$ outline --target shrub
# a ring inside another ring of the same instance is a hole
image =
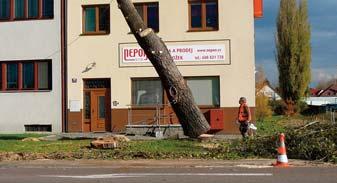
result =
[[[255,115],[257,120],[259,121],[263,121],[266,117],[270,117],[272,115],[272,111],[270,106],[269,105],[269,98],[263,95],[264,94],[260,94],[256,96],[256,108]]]
[[[308,109],[308,107],[307,103],[303,101],[299,101],[295,108],[295,112],[297,113],[301,113],[301,114]]]
[[[287,107],[284,101],[282,100],[274,100],[276,101],[271,101],[270,104],[272,109],[274,113],[274,114],[279,115],[285,115],[285,111],[287,110]]]

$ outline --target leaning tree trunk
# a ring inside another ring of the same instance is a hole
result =
[[[210,129],[208,123],[193,99],[192,93],[183,78],[172,58],[164,42],[155,34],[151,28],[146,27],[142,19],[139,15],[133,4],[130,0],[117,0],[119,8],[120,8],[133,34],[156,70],[161,80],[171,105],[177,116],[182,126],[185,135],[193,138],[197,137],[206,132]]]

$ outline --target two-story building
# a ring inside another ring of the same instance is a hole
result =
[[[148,60],[143,50],[139,47],[115,1],[107,0],[69,0],[67,4],[68,12],[67,42],[68,46],[67,52],[68,84],[67,90],[68,102],[68,119],[66,127],[68,132],[86,132],[109,131],[117,132],[125,130],[127,125],[150,125],[154,124],[169,125],[179,124],[166,98],[163,88],[156,72]],[[244,0],[133,0],[137,10],[146,24],[154,30],[166,43],[180,71],[191,89],[195,99],[202,111],[206,113],[211,110],[217,111],[222,133],[237,133],[236,119],[239,98],[243,96],[247,98],[249,104],[253,112],[255,107],[254,50],[254,3],[262,1]]]
[[[61,46],[64,41],[64,0],[0,0],[0,44],[1,42],[0,52],[0,132],[50,131],[55,132],[62,132],[63,119],[65,116],[63,103],[62,86],[66,83],[62,82],[64,77],[63,60],[64,47]]]

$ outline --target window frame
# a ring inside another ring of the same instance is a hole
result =
[[[158,30],[156,30],[152,28],[154,31],[154,32],[158,33],[160,30],[160,17],[159,2],[137,2],[133,3],[134,5],[135,6],[142,6],[143,12],[143,21],[146,27],[150,27],[148,25],[148,9],[147,9],[149,5],[156,5],[158,9]]]
[[[89,5],[82,5],[82,34],[80,35],[106,35],[110,34],[111,25],[110,16],[110,4],[91,4]],[[95,31],[91,32],[88,32],[84,29],[86,29],[86,18],[85,9],[88,8],[92,8],[94,7],[95,9],[95,21],[96,19],[95,27]],[[99,25],[100,21],[99,12],[100,14],[99,10],[101,7],[105,7],[108,8],[109,24],[108,30],[102,31],[99,30]]]
[[[15,15],[15,0],[10,0],[10,3],[9,8],[10,8],[9,12],[10,16],[7,18],[0,18],[0,22],[17,21],[37,20],[44,20],[53,19],[54,17],[54,7],[55,0],[52,1],[53,5],[52,4],[53,9],[52,16],[44,16],[43,7],[43,3],[45,3],[45,0],[37,0],[38,2],[38,15],[35,17],[30,17],[29,15],[29,11],[28,7],[29,5],[28,0],[23,0],[24,2],[24,16],[19,18],[18,19]]]
[[[0,61],[1,68],[2,70],[1,75],[2,73],[1,81],[2,87],[0,87],[0,93],[5,92],[23,92],[34,91],[38,92],[45,91],[52,91],[52,60],[21,60],[19,61]],[[23,85],[23,76],[23,64],[25,64],[26,63],[33,63],[34,84],[34,88],[24,88]],[[18,87],[16,88],[8,88],[7,85],[7,72],[8,74],[7,68],[7,64],[11,64],[12,63],[16,63],[18,68],[18,77],[17,81],[18,83]],[[42,63],[40,62],[47,63],[48,63],[48,88],[39,88],[38,67],[38,63]]]
[[[141,78],[134,77],[136,78],[131,78],[131,107],[138,109],[153,109],[157,107],[157,105],[137,105],[135,101],[134,102],[133,93],[134,90],[132,81],[148,81],[159,80],[160,82],[160,78],[158,77],[139,77]],[[218,87],[219,99],[219,104],[217,105],[198,105],[199,108],[205,108],[209,109],[211,108],[213,109],[220,108],[221,104],[221,87],[220,76],[212,75],[208,76],[187,76],[183,77],[184,79],[185,84],[187,85],[187,80],[190,79],[196,79],[201,78],[199,79],[206,78],[217,78],[219,89]],[[169,104],[168,98],[163,85],[161,83],[162,87],[162,104],[159,104],[160,108],[163,108],[164,106],[168,106]]]
[[[193,32],[210,31],[218,31],[219,29],[219,1],[217,0],[188,0],[188,20],[189,18],[188,32]],[[206,16],[207,15],[206,8],[206,3],[209,2],[215,2],[217,6],[217,27],[207,27]],[[197,28],[192,27],[191,4],[194,2],[200,2],[201,4],[201,27],[197,27]]]

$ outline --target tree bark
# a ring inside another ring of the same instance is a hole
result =
[[[133,4],[130,0],[117,0],[118,5],[122,12],[127,23],[142,49],[143,49],[157,72],[160,78],[171,105],[181,124],[185,135],[190,137],[195,138],[207,132],[210,128],[210,127],[204,116],[194,101],[191,91],[187,85],[172,58],[165,44],[154,32],[151,28],[146,27],[142,19],[139,15]]]
[[[295,110],[295,102],[289,99],[285,100],[285,102],[287,107],[285,113],[287,116],[292,116],[296,113]]]

